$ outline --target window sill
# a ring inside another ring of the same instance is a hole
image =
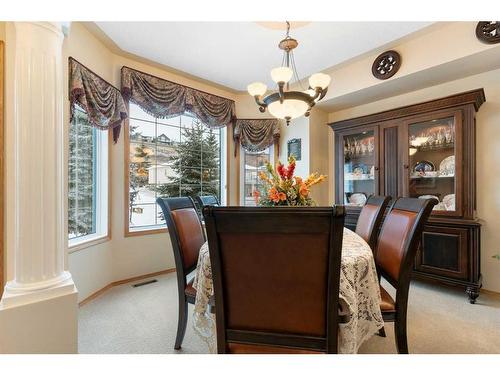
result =
[[[111,235],[109,234],[105,235],[93,237],[73,244],[68,246],[68,253],[70,254],[87,248],[93,246],[106,242],[111,240]]]
[[[132,229],[132,230],[127,228],[124,235],[126,237],[133,237],[138,236],[155,234],[164,233],[168,233],[168,228],[165,226],[157,226],[152,228],[144,229]]]

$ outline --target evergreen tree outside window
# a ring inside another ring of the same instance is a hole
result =
[[[136,105],[130,102],[129,137],[129,158],[128,162],[129,180],[129,195],[128,204],[129,230],[134,231],[153,229],[164,226],[165,222],[160,210],[156,203],[156,197],[170,197],[206,195],[216,195],[221,202],[225,199],[225,179],[224,162],[222,157],[225,146],[225,129],[210,129],[195,117],[186,114],[168,119],[159,119],[148,114]]]
[[[107,207],[107,146],[108,132],[96,129],[89,123],[87,115],[81,108],[77,107],[74,112],[74,116],[69,128],[68,187],[68,237],[70,246],[106,235],[107,231],[108,212]]]

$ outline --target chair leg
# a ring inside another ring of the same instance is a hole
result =
[[[184,338],[187,325],[188,315],[188,302],[184,299],[183,301],[179,301],[179,307],[178,324],[176,337],[174,349],[178,351],[181,347]]]
[[[383,327],[379,329],[379,336],[384,337],[386,337],[385,328],[386,327]]]
[[[399,354],[409,354],[408,347],[407,337],[407,333],[406,316],[401,316],[396,318],[396,320],[394,324],[396,344],[397,348]]]

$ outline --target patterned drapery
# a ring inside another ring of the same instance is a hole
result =
[[[198,119],[210,128],[219,128],[224,127],[231,123],[235,116],[235,105],[234,101],[204,92],[135,70],[131,68],[124,66],[121,71],[121,77],[122,93],[125,99],[130,101],[140,106],[143,110],[156,117],[161,118],[168,118],[177,116],[187,112],[194,114]]]
[[[72,121],[76,103],[86,112],[90,122],[93,126],[103,130],[113,130],[113,139],[116,144],[119,136],[122,121],[128,117],[126,106],[120,91],[112,85],[87,68],[72,57],[69,57],[69,86],[70,108],[70,117]]]
[[[239,143],[245,150],[253,152],[262,151],[271,146],[273,143],[277,145],[279,155],[280,124],[280,121],[276,119],[237,119],[235,124],[233,136],[235,143],[235,157]]]

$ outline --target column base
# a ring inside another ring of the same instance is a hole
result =
[[[0,303],[0,353],[77,353],[78,349],[78,292],[70,276],[63,284],[49,289],[34,291],[24,294],[5,292]]]
[[[14,281],[7,282],[5,286],[3,295],[0,301],[0,308],[4,307],[5,308],[17,306],[57,297],[72,291],[74,287],[74,283],[69,272],[65,271],[60,277],[45,282],[28,284],[29,285],[19,284]]]

